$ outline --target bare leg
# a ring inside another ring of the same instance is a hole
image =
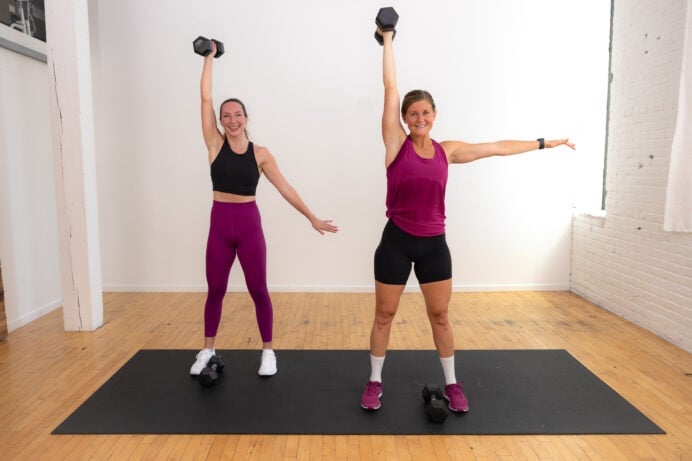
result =
[[[376,306],[375,315],[370,338],[370,351],[373,356],[380,357],[384,356],[386,352],[390,335],[392,322],[397,311],[401,295],[406,285],[395,285],[385,284],[375,281],[376,295]]]
[[[454,344],[453,333],[448,316],[448,308],[451,295],[452,280],[448,279],[443,281],[428,283],[420,285],[426,304],[427,313],[430,321],[435,345],[441,359],[454,356]]]
[[[398,285],[384,284],[376,281],[376,304],[375,315],[371,332],[370,343],[371,365],[371,375],[361,398],[361,407],[368,410],[377,410],[381,407],[380,397],[382,396],[381,373],[391,331],[392,322],[398,308],[400,297],[406,285]]]

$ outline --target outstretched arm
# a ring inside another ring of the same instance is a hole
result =
[[[321,234],[328,232],[334,233],[338,231],[338,227],[332,224],[332,220],[324,220],[317,218],[303,201],[297,192],[285,178],[281,172],[273,155],[265,147],[255,146],[256,157],[261,170],[282,196],[289,203],[309,220],[313,228]]]
[[[383,37],[383,73],[384,95],[384,104],[382,118],[382,135],[385,146],[385,166],[388,167],[395,159],[406,137],[406,134],[400,122],[399,109],[400,103],[396,77],[396,69],[393,48],[393,32],[383,32],[379,31]]]
[[[472,144],[460,141],[445,141],[441,143],[446,153],[449,163],[466,163],[483,158],[494,156],[503,156],[519,154],[539,149],[541,143],[537,140],[530,141],[510,140],[503,140],[494,142]],[[544,148],[553,148],[561,145],[565,145],[571,149],[575,149],[575,145],[566,138],[565,139],[549,140],[544,140]]]
[[[223,137],[219,131],[217,126],[212,97],[212,70],[213,58],[216,53],[216,45],[212,40],[212,50],[208,55],[204,57],[204,61],[200,84],[201,108],[201,116],[203,136],[209,153],[210,164],[219,151],[223,142]]]

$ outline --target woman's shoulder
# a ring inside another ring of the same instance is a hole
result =
[[[436,152],[438,152],[445,157],[447,163],[450,163],[449,153],[454,150],[453,143],[452,141],[440,141],[432,140]]]
[[[401,143],[400,148],[399,146],[399,151],[402,151],[406,149],[412,149],[413,147],[413,142],[410,136],[406,135]]]
[[[266,146],[260,145],[253,142],[252,144],[255,158],[258,164],[260,164],[267,160],[272,158],[272,154]]]
[[[257,143],[251,142],[255,155],[265,155],[270,152],[269,151],[267,147],[262,145],[258,145]]]

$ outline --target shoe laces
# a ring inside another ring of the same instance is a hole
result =
[[[374,382],[375,381],[371,381],[367,383],[366,393],[369,395],[379,395],[381,387],[380,383]]]
[[[210,350],[206,349],[202,349],[197,355],[196,358],[199,359],[203,358],[208,360],[209,359],[215,354]]]
[[[461,397],[462,393],[461,384],[459,383],[455,383],[450,385],[446,388],[447,393],[450,397],[453,395],[456,397]]]

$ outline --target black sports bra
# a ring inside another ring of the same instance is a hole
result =
[[[227,139],[225,139],[222,147],[219,153],[210,166],[212,183],[214,191],[229,193],[246,196],[255,196],[260,175],[254,152],[254,147],[252,142],[249,143],[246,152],[242,154],[234,153],[231,149]]]

